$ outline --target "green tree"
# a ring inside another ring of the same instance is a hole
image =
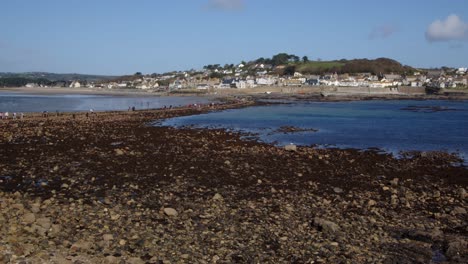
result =
[[[283,72],[283,75],[290,75],[290,76],[294,75],[294,74],[296,71],[296,66],[294,65],[289,65],[286,67],[285,68]]]
[[[222,79],[224,76],[225,75],[219,72],[213,72],[211,73],[210,73],[209,77],[211,78],[215,78]]]
[[[273,66],[275,66],[282,65],[287,63],[290,57],[291,56],[286,53],[280,53],[278,54],[273,56],[272,58],[272,62]]]
[[[303,62],[305,63],[309,62],[309,60],[307,56],[303,56],[302,59]]]

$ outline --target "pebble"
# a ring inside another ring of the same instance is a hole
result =
[[[293,144],[287,144],[289,145],[285,145],[284,148],[286,151],[290,151],[294,152],[297,151],[297,146]]]
[[[323,232],[330,233],[335,233],[339,231],[340,229],[340,227],[335,223],[331,221],[324,219],[316,217],[315,219],[314,217],[313,224],[316,226],[322,229]]]
[[[213,197],[212,199],[216,201],[217,200],[223,200],[222,194],[221,196],[219,193],[216,193]]]
[[[464,188],[460,188],[458,191],[458,195],[461,200],[463,200],[467,198],[468,197],[467,192]]]
[[[145,261],[138,257],[133,257],[129,259],[128,258],[128,263],[131,264],[145,264]]]
[[[113,256],[106,256],[105,259],[105,263],[110,264],[117,264],[121,262],[120,258]]]
[[[466,214],[467,212],[465,208],[461,207],[457,206],[459,207],[455,207],[452,211],[452,213],[453,215]]]
[[[27,214],[23,215],[23,222],[27,224],[31,224],[35,222],[36,221],[36,217],[35,217],[34,213],[25,213]]]
[[[171,208],[164,208],[164,210],[163,210],[165,214],[165,215],[170,216],[177,216],[178,214],[178,213],[175,209]]]
[[[111,234],[105,234],[102,236],[104,241],[110,241],[114,239],[113,235]]]
[[[124,151],[121,149],[115,149],[114,151],[117,156],[119,156],[124,155]]]
[[[34,213],[39,213],[40,211],[40,204],[36,203],[35,203],[31,205],[31,211]]]
[[[50,229],[50,228],[52,224],[51,225],[51,220],[49,218],[43,217],[45,218],[40,218],[36,220],[36,224],[47,230]]]
[[[343,193],[343,189],[342,189],[338,187],[334,187],[333,190],[334,192],[340,194],[338,193]]]

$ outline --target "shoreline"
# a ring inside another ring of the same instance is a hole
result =
[[[47,87],[49,88],[35,87],[30,88],[28,87],[15,87],[13,88],[1,88],[0,92],[10,92],[22,94],[47,95],[71,95],[75,94],[92,95],[100,95],[123,96],[136,96],[134,97],[143,96],[155,96],[153,97],[165,96],[165,93],[161,93],[149,92],[143,90],[131,89],[117,89],[81,88]]]
[[[280,87],[264,87],[249,89],[219,89],[209,93],[178,93],[156,92],[150,90],[128,89],[81,88],[62,88],[50,87],[46,88],[38,87],[17,87],[13,88],[1,88],[0,92],[10,92],[22,94],[51,95],[64,95],[71,94],[121,96],[131,96],[138,97],[143,96],[160,97],[171,96],[175,97],[182,96],[215,97],[215,98],[236,97],[251,97],[261,99],[290,99],[318,101],[345,101],[368,100],[462,100],[468,100],[468,92],[462,92],[455,90],[438,95],[397,93],[371,93],[347,92],[329,92],[323,93],[319,91],[312,91],[312,87],[310,92],[300,92],[290,88],[288,89]],[[263,90],[279,90],[268,95]],[[307,88],[302,88],[302,90],[307,90]]]
[[[284,263],[289,262],[415,262],[428,263],[436,257],[442,257],[450,263],[465,263],[468,259],[466,221],[468,169],[452,166],[453,157],[444,153],[428,153],[397,160],[390,155],[366,151],[298,147],[294,150],[241,139],[241,133],[219,130],[152,127],[147,125],[150,121],[255,105],[252,101],[220,104],[214,107],[143,110],[131,112],[102,112],[86,117],[85,113],[66,113],[48,118],[35,114],[22,120],[9,120],[0,124],[0,262],[84,262],[97,263],[236,262]]]

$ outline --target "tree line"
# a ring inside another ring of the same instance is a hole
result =
[[[30,83],[33,83],[37,85],[52,86],[67,86],[71,84],[71,81],[52,81],[45,78],[33,78],[13,77],[2,77],[4,78],[0,78],[0,87],[21,87],[25,86]]]

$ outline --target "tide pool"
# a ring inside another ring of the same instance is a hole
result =
[[[261,106],[230,110],[199,115],[174,118],[162,122],[162,126],[172,126],[176,127],[191,126],[198,128],[220,128],[257,134],[260,141],[281,145],[292,143],[299,145],[316,145],[320,147],[356,148],[362,149],[377,148],[394,153],[413,150],[424,151],[439,151],[456,152],[463,156],[467,157],[468,149],[468,101],[441,101],[437,100],[425,101],[408,100],[390,101],[379,101],[327,102],[317,102],[282,104],[266,106]],[[306,129],[317,129],[316,133],[312,131],[289,133],[277,131],[284,126],[289,126]]]

